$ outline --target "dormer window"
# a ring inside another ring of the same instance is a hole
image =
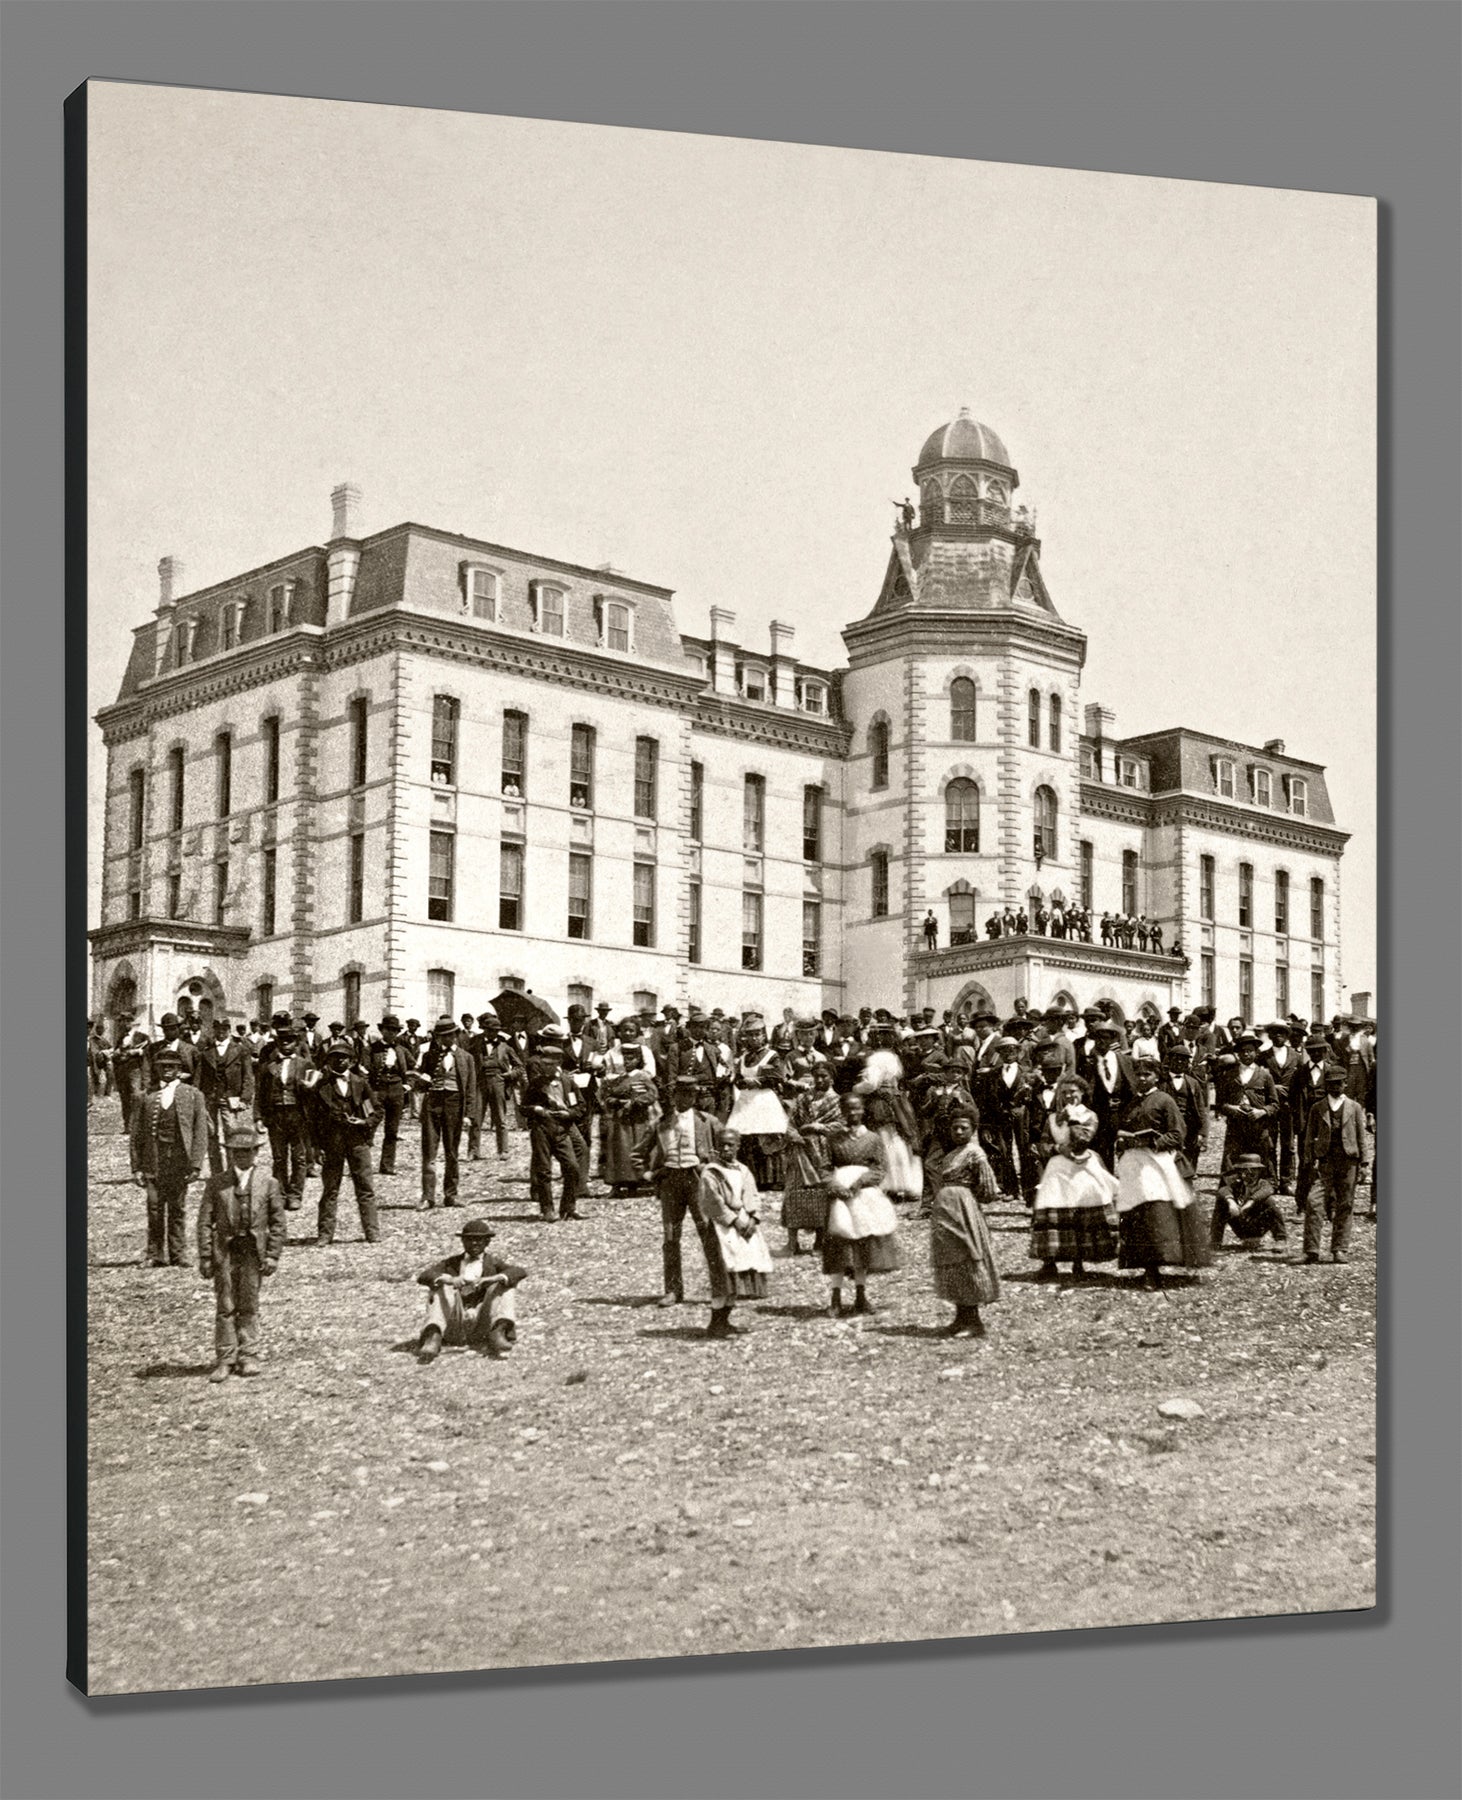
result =
[[[1082,745],[1081,750],[1081,772],[1084,779],[1092,781],[1100,781],[1100,771],[1097,751],[1091,745]]]
[[[295,582],[273,584],[268,591],[268,610],[269,632],[276,633],[283,631],[290,625],[294,594]]]
[[[736,672],[737,688],[743,698],[750,701],[764,702],[766,698],[766,675],[763,669],[750,665],[738,664]]]
[[[599,647],[627,654],[633,650],[632,630],[633,610],[629,603],[597,595],[594,604]]]
[[[565,590],[543,582],[533,582],[530,589],[532,604],[534,629],[544,635],[562,638],[565,633]]]
[[[1286,786],[1289,812],[1295,816],[1308,817],[1308,784],[1304,778],[1291,776],[1286,778]]]
[[[1118,764],[1119,768],[1119,782],[1123,787],[1136,789],[1139,785],[1139,765],[1135,759],[1121,757]]]
[[[244,620],[247,604],[245,599],[240,598],[224,605],[220,612],[221,647],[226,650],[234,649],[242,641]]]
[[[473,617],[488,622],[497,622],[499,617],[500,587],[500,575],[495,569],[479,564],[463,564],[463,604]]]
[[[1252,766],[1249,771],[1250,789],[1250,798],[1257,805],[1268,807],[1272,805],[1272,778],[1269,770]]]
[[[688,652],[686,656],[687,665],[697,675],[704,678],[707,672],[706,659],[698,653]]]
[[[181,667],[195,660],[195,648],[200,621],[199,616],[195,614],[178,622],[176,637],[176,658],[177,666]]]
[[[825,716],[827,712],[827,688],[823,682],[799,678],[796,684],[797,703],[800,709],[816,715]]]
[[[1235,798],[1235,765],[1230,759],[1215,758],[1213,762],[1213,776],[1215,788],[1221,797],[1231,799]]]

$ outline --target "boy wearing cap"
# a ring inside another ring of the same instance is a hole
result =
[[[426,1319],[418,1343],[418,1360],[425,1365],[435,1360],[445,1344],[463,1344],[502,1355],[516,1342],[516,1313],[515,1290],[528,1271],[491,1255],[487,1249],[495,1233],[485,1219],[468,1220],[461,1233],[462,1251],[432,1264],[418,1273],[417,1283],[429,1289]]]
[[[154,1267],[179,1266],[185,1261],[186,1237],[185,1207],[188,1184],[201,1175],[207,1154],[208,1126],[206,1105],[201,1094],[184,1080],[181,1060],[175,1047],[157,1046],[151,1064],[159,1084],[134,1107],[130,1141],[130,1160],[134,1180],[147,1191],[148,1241],[144,1260]]]
[[[510,1099],[523,1073],[522,1061],[516,1049],[504,1035],[497,1013],[489,1009],[478,1016],[479,1032],[474,1041],[479,1105],[474,1109],[472,1131],[469,1141],[469,1157],[480,1157],[481,1126],[484,1116],[490,1120],[500,1161],[508,1155],[508,1128]]]
[[[301,1207],[308,1167],[309,1141],[305,1111],[307,1095],[306,1076],[313,1072],[313,1061],[299,1050],[296,1031],[287,1015],[275,1017],[273,1041],[261,1056],[257,1084],[258,1116],[270,1139],[272,1171],[283,1187],[287,1211]]]
[[[243,1376],[258,1376],[258,1304],[262,1279],[275,1273],[285,1242],[285,1204],[279,1183],[256,1168],[258,1132],[251,1120],[235,1115],[223,1132],[231,1167],[210,1177],[205,1184],[197,1222],[199,1269],[203,1277],[214,1281],[216,1298],[215,1361],[209,1380],[222,1383],[232,1370]]]

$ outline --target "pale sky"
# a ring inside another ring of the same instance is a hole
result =
[[[805,661],[843,663],[839,628],[870,610],[884,573],[893,508],[925,436],[965,404],[1005,440],[1042,534],[1042,566],[1059,613],[1089,635],[1082,699],[1112,707],[1120,735],[1183,724],[1324,763],[1338,825],[1354,834],[1342,864],[1343,989],[1375,991],[1375,204],[1368,199],[271,96],[97,83],[90,88],[90,709],[114,700],[134,627],[155,608],[159,556],[181,558],[189,592],[329,536],[331,487],[348,478],[363,488],[366,533],[409,519],[675,588],[680,629],[704,635],[712,604],[733,609],[746,644],[762,647],[772,617],[794,622]],[[91,838],[100,845],[103,748],[92,733]]]

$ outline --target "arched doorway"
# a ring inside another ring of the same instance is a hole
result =
[[[129,963],[123,961],[115,969],[108,984],[104,1009],[110,1032],[110,1040],[114,1045],[120,1042],[122,1035],[129,1025],[137,1006],[137,985],[134,971]]]
[[[1080,1010],[1074,997],[1069,991],[1062,989],[1053,996],[1049,1003],[1049,1009],[1053,1010],[1058,1007],[1068,1014],[1077,1015]]]
[[[1119,1001],[1115,997],[1099,994],[1092,1003],[1103,1009],[1111,1020],[1125,1030],[1127,1022],[1127,1016]]]
[[[228,1009],[223,988],[211,970],[205,969],[179,984],[174,1010],[185,1025],[196,1025],[207,1032],[216,1018],[228,1019]]]
[[[957,1021],[963,1015],[971,1015],[981,1012],[996,1014],[998,1011],[988,990],[980,982],[971,981],[962,988],[950,1010]]]

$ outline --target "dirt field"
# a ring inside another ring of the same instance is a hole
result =
[[[1006,1287],[983,1342],[941,1340],[923,1223],[904,1224],[905,1270],[874,1282],[876,1317],[830,1321],[816,1258],[785,1259],[771,1202],[772,1293],[736,1313],[750,1335],[722,1344],[703,1339],[705,1274],[692,1233],[685,1248],[693,1304],[659,1311],[659,1212],[652,1197],[612,1200],[591,1188],[587,1220],[542,1226],[527,1204],[525,1139],[507,1162],[464,1163],[463,1203],[496,1221],[495,1251],[525,1265],[518,1349],[500,1362],[453,1350],[423,1370],[412,1355],[424,1297],[415,1271],[451,1249],[466,1212],[418,1213],[415,1137],[403,1138],[402,1175],[381,1181],[384,1242],[365,1247],[347,1185],[335,1247],[314,1247],[315,1182],[263,1304],[265,1375],[210,1386],[213,1292],[195,1271],[140,1268],[145,1219],[112,1099],[92,1111],[90,1318],[91,1691],[106,1693],[971,1635],[1369,1607],[1375,1592],[1374,1225],[1361,1218],[1349,1266],[1300,1267],[1296,1229],[1286,1257],[1229,1249],[1198,1285],[1145,1295],[1107,1274],[1080,1288],[1032,1285],[1024,1209],[990,1217]],[[1203,1417],[1170,1424],[1156,1407],[1174,1396],[1199,1401]]]

